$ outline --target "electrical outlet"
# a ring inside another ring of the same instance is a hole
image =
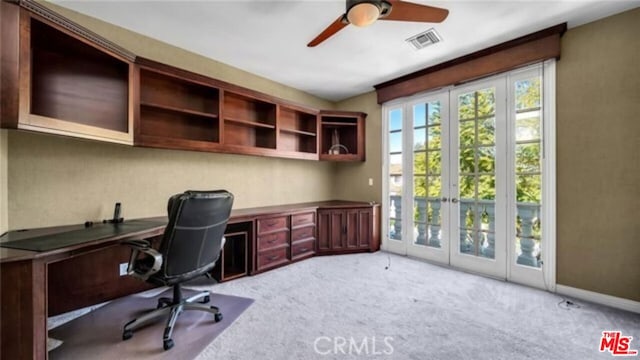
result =
[[[122,276],[127,275],[127,273],[128,263],[120,263],[119,266],[119,275]]]
[[[368,184],[369,186],[373,186],[373,178],[369,178],[368,180]]]

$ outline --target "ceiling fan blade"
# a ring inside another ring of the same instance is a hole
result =
[[[309,47],[314,47],[327,39],[348,25],[349,24],[342,21],[344,15],[342,15],[337,19],[315,38],[311,42],[306,45]]]
[[[447,9],[401,1],[395,0],[397,1],[391,1],[392,7],[390,14],[388,16],[380,18],[380,20],[408,21],[411,22],[425,22],[438,23],[443,21],[448,16],[449,12]]]

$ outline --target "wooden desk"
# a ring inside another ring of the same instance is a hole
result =
[[[128,277],[119,277],[116,265],[128,260],[129,249],[119,245],[121,241],[131,239],[150,239],[157,242],[164,231],[165,225],[160,225],[136,232],[123,235],[109,237],[48,251],[36,252],[0,247],[0,345],[0,359],[46,359],[47,316],[98,303],[146,289],[145,283]],[[366,251],[376,251],[379,247],[379,205],[359,202],[327,201],[233,210],[227,229],[235,233],[246,232],[247,244],[245,263],[251,274],[263,271],[305,258],[292,256],[289,244],[286,253],[290,260],[261,267],[258,263],[260,251],[257,246],[256,226],[271,219],[288,219],[287,233],[296,232],[295,220],[302,214],[316,214],[317,210],[369,209],[373,215],[370,222],[370,246]],[[30,230],[23,232],[11,232],[8,236],[13,240],[84,229],[83,225],[73,225]],[[117,288],[105,289],[100,282],[117,283]],[[142,220],[161,221],[166,225],[167,217],[157,217]],[[237,228],[243,223],[247,225],[241,231]],[[78,268],[85,265],[88,269]],[[239,272],[228,279],[238,276]],[[89,257],[90,261],[82,258]]]
[[[163,234],[165,224],[140,231],[114,236],[48,251],[40,252],[29,251],[6,248],[0,248],[0,295],[1,319],[0,338],[1,344],[0,357],[4,359],[46,359],[47,355],[46,342],[47,334],[48,280],[48,266],[65,259],[70,259],[83,254],[116,246],[121,240],[149,238]],[[12,240],[56,234],[83,229],[84,225],[75,225],[31,230],[22,232],[13,232],[6,235]]]

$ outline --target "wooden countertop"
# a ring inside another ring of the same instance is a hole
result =
[[[323,209],[332,209],[361,207],[380,206],[376,203],[335,200],[329,201],[311,202],[258,207],[239,209],[233,209],[228,223],[236,223],[248,221],[252,221],[257,217]],[[15,249],[0,247],[0,263],[35,259],[47,257],[55,258],[68,256],[75,251],[103,246],[105,243],[112,242],[116,243],[123,238],[134,238],[142,236],[149,237],[160,235],[164,232],[164,225],[134,233],[130,233],[123,236],[102,239],[42,252]],[[0,242],[20,240],[77,230],[85,228],[83,224],[70,225],[10,231],[0,237]],[[159,216],[135,220],[149,220],[167,222],[167,216]]]

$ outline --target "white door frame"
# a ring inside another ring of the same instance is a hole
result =
[[[553,59],[512,72],[514,74],[537,67],[542,69],[543,87],[542,93],[543,108],[543,140],[542,213],[542,265],[540,269],[529,269],[542,273],[538,278],[542,280],[542,286],[538,280],[530,281],[527,276],[520,276],[519,272],[512,269],[516,264],[515,251],[515,242],[506,238],[506,278],[511,281],[517,282],[536,287],[542,287],[550,291],[555,291],[556,283],[556,144],[556,103],[555,99],[556,75],[556,61]],[[403,234],[403,241],[390,241],[388,237],[389,233],[389,192],[388,136],[389,124],[388,114],[390,110],[396,108],[402,108],[405,117],[411,105],[420,99],[433,98],[439,93],[449,93],[454,87],[449,87],[409,97],[402,98],[383,104],[382,109],[382,157],[383,161],[382,172],[383,210],[382,223],[382,249],[400,254],[407,255],[408,234]],[[403,176],[403,181],[413,181],[413,177]],[[403,136],[408,136],[409,129],[403,129]],[[450,238],[446,241],[450,244],[451,249],[455,249]],[[405,219],[409,218],[405,209],[402,215]],[[473,84],[479,84],[485,81],[490,81],[493,77]],[[449,144],[449,149],[458,149],[452,148],[453,144]],[[443,233],[443,237],[452,235]],[[511,87],[511,80],[506,83]],[[445,225],[443,215],[443,230]],[[405,163],[412,166],[412,162]],[[453,228],[448,223],[448,228]]]
[[[450,91],[450,155],[450,192],[451,196],[449,201],[451,246],[450,265],[474,272],[479,272],[492,277],[503,279],[507,278],[506,245],[506,179],[507,174],[506,159],[507,112],[505,100],[507,96],[504,76],[500,75],[477,81],[457,87]],[[496,192],[495,201],[495,250],[493,259],[460,253],[460,218],[459,214],[460,202],[451,202],[455,199],[459,200],[458,175],[459,162],[458,149],[458,103],[457,99],[460,94],[481,90],[488,88],[495,88],[495,167]]]

